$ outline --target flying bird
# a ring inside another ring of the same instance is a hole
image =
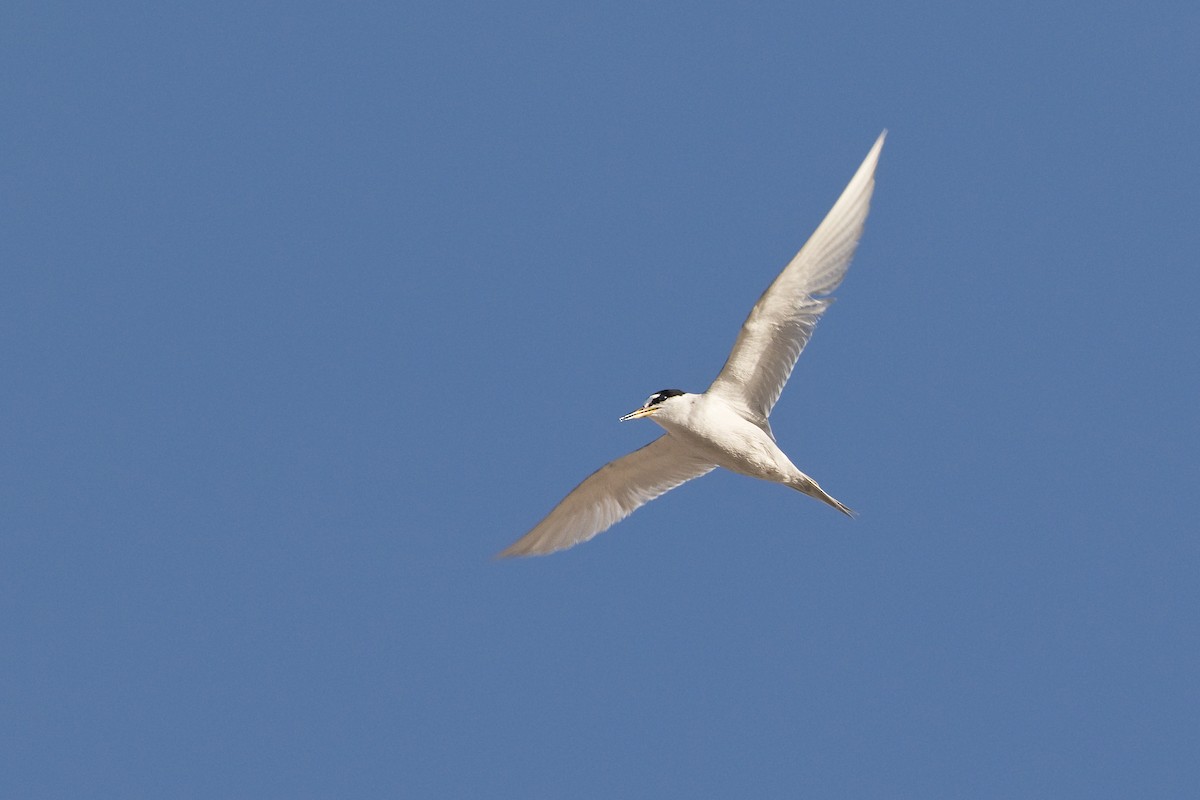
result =
[[[504,557],[548,554],[587,541],[667,491],[720,467],[748,476],[779,483],[817,499],[850,516],[853,512],[798,469],[777,445],[767,419],[819,319],[834,299],[829,294],[841,284],[863,230],[874,186],[874,173],[887,131],[883,132],[816,231],[758,300],[743,325],[726,363],[706,392],[695,394],[672,388],[655,392],[636,410],[620,418],[620,422],[645,417],[665,428],[666,434],[647,445],[606,465],[581,482],[535,527],[498,555]]]

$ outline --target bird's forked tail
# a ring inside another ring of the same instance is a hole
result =
[[[827,493],[813,480],[802,473],[799,478],[786,484],[794,489],[823,502],[851,517],[856,516],[855,512]]]

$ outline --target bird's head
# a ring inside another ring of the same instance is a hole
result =
[[[640,408],[620,418],[621,422],[659,414],[665,411],[669,414],[671,410],[685,402],[684,398],[690,396],[681,390],[675,389],[664,389],[651,395]]]

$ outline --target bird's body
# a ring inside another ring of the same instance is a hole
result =
[[[532,530],[499,555],[504,556],[546,554],[592,538],[650,500],[717,467],[788,486],[828,504],[848,515],[853,513],[798,469],[777,445],[767,419],[818,319],[833,300],[828,294],[841,282],[863,229],[874,184],[874,173],[884,138],[882,133],[845,190],[814,234],[760,298],[745,321],[726,364],[707,391],[699,395],[671,389],[653,393],[641,407],[620,420],[649,417],[668,432],[654,442],[601,468],[581,483]]]
[[[685,394],[668,404],[651,418],[671,435],[687,445],[708,462],[736,473],[780,483],[785,483],[801,474],[776,444],[768,426],[755,424],[719,397],[707,394]]]

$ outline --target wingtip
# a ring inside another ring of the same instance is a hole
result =
[[[836,217],[837,213],[847,204],[854,204],[865,190],[868,201],[874,184],[874,176],[878,163],[880,155],[887,133],[885,128],[875,141],[827,217]]]
[[[500,561],[540,554],[531,550],[525,549],[517,549],[518,542],[493,555],[491,561]]]
[[[493,561],[517,559],[549,555],[571,547],[574,543],[552,548],[547,548],[543,545],[525,542],[521,539],[491,557]]]
[[[879,135],[872,146],[863,162],[863,167],[869,166],[872,172],[877,162],[888,133],[886,127]]]

